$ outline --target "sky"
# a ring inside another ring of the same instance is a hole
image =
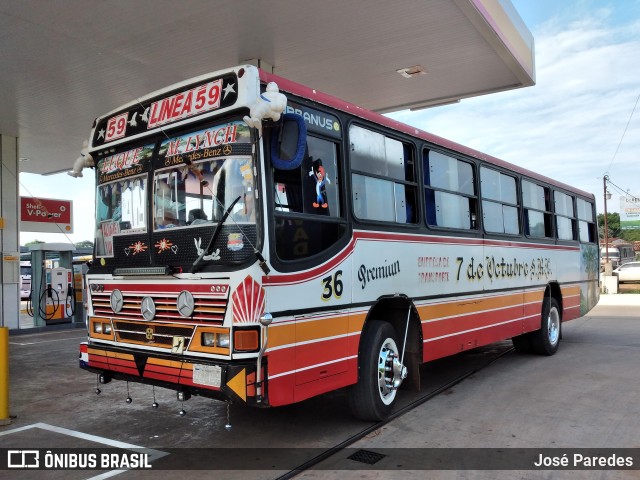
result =
[[[463,100],[457,104],[413,112],[407,111],[390,114],[393,118],[594,194],[599,212],[604,208],[603,175],[609,176],[612,198],[607,203],[608,212],[620,212],[620,195],[628,192],[640,197],[640,42],[640,0],[511,0],[514,6],[533,35],[535,43],[536,85],[519,89]]]
[[[626,193],[640,197],[640,0],[510,0],[533,35],[535,43],[536,86],[462,100],[457,104],[416,111],[395,112],[389,116],[408,124],[592,193],[596,196],[597,211],[602,213],[604,205],[603,175],[608,175],[612,198],[607,203],[608,212],[620,212],[620,197]],[[89,170],[83,178],[76,179],[64,174],[48,176],[20,173],[20,195],[52,198],[52,184],[57,189],[54,198],[73,199],[74,233],[69,235],[21,232],[20,245],[36,239],[49,242],[93,241],[94,197],[95,184]]]

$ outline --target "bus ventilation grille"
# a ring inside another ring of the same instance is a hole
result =
[[[348,457],[347,458],[358,462],[371,465],[375,464],[386,456],[386,455],[371,451],[367,450],[361,450],[363,449],[357,451]]]

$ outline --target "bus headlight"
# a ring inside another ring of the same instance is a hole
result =
[[[215,346],[215,340],[216,334],[212,332],[204,332],[203,334],[202,332],[201,344],[204,346]]]
[[[217,346],[223,348],[229,348],[230,344],[230,335],[227,333],[219,333],[218,336]]]
[[[112,332],[112,328],[111,323],[107,323],[103,324],[103,330],[104,334],[110,335]]]
[[[98,334],[102,334],[103,332],[103,324],[100,322],[93,322],[93,329],[94,333]]]
[[[228,331],[221,332],[219,331],[213,331],[209,332],[201,332],[201,346],[206,347],[223,348],[228,349],[230,345],[230,336]]]

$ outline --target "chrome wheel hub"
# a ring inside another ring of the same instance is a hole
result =
[[[397,346],[393,340],[389,337],[383,344],[380,351],[378,361],[378,385],[381,400],[388,405],[394,400],[397,390],[407,375],[407,368],[401,363]]]
[[[558,342],[560,333],[560,317],[557,309],[554,308],[550,310],[547,320],[547,324],[548,338],[551,345],[554,345]]]

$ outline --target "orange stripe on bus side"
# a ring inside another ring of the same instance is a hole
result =
[[[544,289],[541,289],[537,291],[531,291],[525,292],[524,297],[524,303],[533,303],[537,302],[541,304],[543,299],[544,293]]]
[[[155,365],[177,369],[188,370],[192,370],[194,366],[190,363],[170,360],[158,359],[160,358],[148,357],[147,364]]]
[[[510,318],[518,318],[522,316],[522,311],[518,312],[510,310],[522,308],[522,303],[542,303],[543,290],[535,291],[519,292],[497,297],[481,298],[449,302],[418,307],[418,313],[423,321],[436,320],[442,319],[449,332],[481,326],[483,321],[488,324],[485,320],[479,321],[474,319],[481,312],[489,311],[495,318],[508,319],[504,312],[510,312]],[[317,341],[345,334],[344,322],[348,320],[347,333],[352,334],[361,332],[368,312],[359,312],[350,315],[346,314],[334,317],[328,317],[298,322],[291,322],[273,325],[269,331],[269,349],[285,346],[293,346],[297,343],[308,341]],[[448,321],[447,317],[456,317],[456,321]],[[531,311],[526,304],[522,310]],[[533,311],[541,307],[536,305]],[[434,327],[430,324],[429,329]]]
[[[366,317],[366,313],[362,313],[352,314],[346,313],[338,316],[326,317],[303,321],[272,325],[269,330],[268,346],[270,349],[287,345],[292,345],[296,343],[321,340],[326,338],[344,335],[348,333],[359,333],[362,329]]]
[[[454,334],[471,330],[477,330],[494,326],[500,323],[522,320],[523,312],[521,304],[512,307],[500,310],[473,313],[443,321],[423,324],[423,330],[424,340],[431,339]]]
[[[420,316],[423,320],[431,320],[466,314],[474,314],[480,311],[491,310],[520,305],[523,297],[522,293],[514,293],[505,296],[484,298],[478,298],[455,301],[445,303],[423,306],[418,309]]]

